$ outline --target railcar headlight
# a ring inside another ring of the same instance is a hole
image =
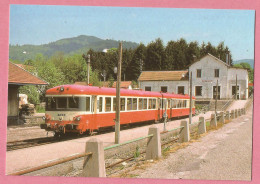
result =
[[[75,118],[76,121],[80,121],[81,119],[81,117],[79,116]]]

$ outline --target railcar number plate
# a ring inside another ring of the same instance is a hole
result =
[[[58,114],[58,116],[65,116],[65,114]]]

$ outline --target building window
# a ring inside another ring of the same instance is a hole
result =
[[[145,86],[145,91],[151,91],[151,87],[149,86]]]
[[[178,86],[178,94],[184,94],[184,86]]]
[[[201,78],[201,69],[197,69],[197,78]]]
[[[195,89],[195,96],[202,96],[202,86],[196,86]]]
[[[215,77],[219,77],[219,69],[215,69]]]
[[[165,93],[167,92],[167,86],[161,86],[161,91]]]

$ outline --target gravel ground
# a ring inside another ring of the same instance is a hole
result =
[[[7,132],[7,142],[21,140],[31,139],[43,137],[46,137],[47,135],[46,131],[44,129],[40,129],[40,127],[38,126],[35,126],[31,127],[8,127]],[[49,136],[53,136],[52,132],[51,134],[50,132]]]
[[[179,179],[192,179],[215,180],[251,180],[251,170],[252,148],[252,107],[246,115],[242,116],[227,124],[223,127],[207,134],[197,142],[190,143],[186,148],[178,150],[178,151],[170,155],[167,159],[163,159],[156,163],[145,169],[132,171],[129,175],[137,175],[138,178],[156,178]]]

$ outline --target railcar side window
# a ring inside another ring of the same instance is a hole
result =
[[[77,97],[72,97],[68,98],[69,100],[69,108],[79,108],[79,98]]]
[[[152,99],[149,99],[148,104],[148,109],[152,109]]]
[[[65,97],[61,97],[57,98],[57,108],[62,109],[68,108],[67,107],[67,98]]]
[[[86,97],[86,111],[90,111],[90,97]]]
[[[147,109],[147,99],[145,99],[147,98],[143,99],[143,109]]]
[[[120,100],[120,106],[121,106],[120,110],[123,111],[125,111],[125,98],[120,98],[121,102]]]
[[[99,99],[99,112],[102,112],[102,109],[103,105],[102,107],[103,103],[103,98],[101,96]]]
[[[127,98],[127,111],[132,110],[132,98]]]
[[[152,108],[155,109],[156,109],[156,99],[151,100],[153,101],[153,103]]]
[[[133,98],[133,109],[131,110],[137,110],[137,98]]]
[[[138,110],[142,110],[143,108],[143,99],[141,98],[139,98],[138,103]]]
[[[168,108],[171,108],[171,101],[172,100],[168,99]]]
[[[186,108],[187,106],[187,102],[186,104],[187,100],[183,100],[183,107]]]
[[[106,97],[105,100],[105,110],[106,112],[110,112],[111,110],[111,97]]]
[[[117,98],[113,97],[113,111],[116,111],[116,99]]]

